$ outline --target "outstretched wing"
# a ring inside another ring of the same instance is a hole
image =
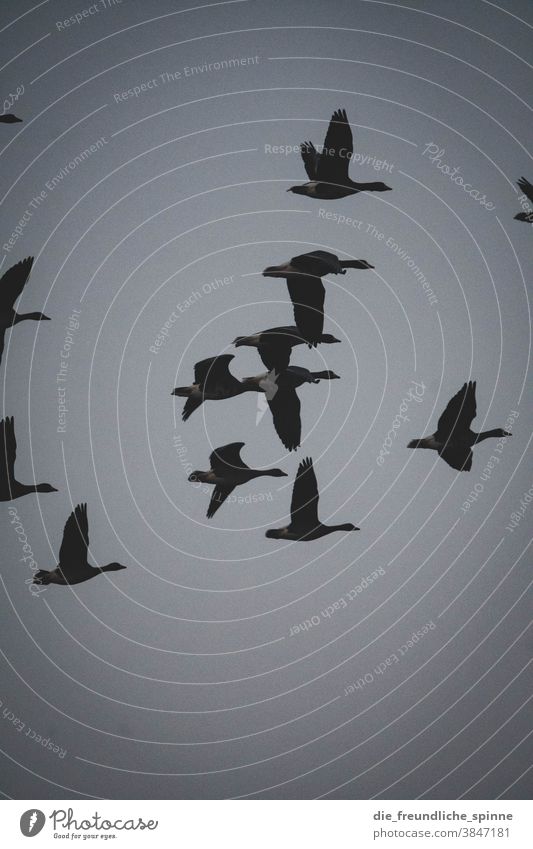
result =
[[[234,381],[235,379],[229,370],[229,364],[233,358],[233,355],[219,355],[219,356],[208,358],[197,363],[194,368],[194,376],[195,382],[201,385],[205,389],[212,387],[216,387],[217,384],[229,381]]]
[[[320,341],[323,331],[325,290],[319,277],[314,277],[306,275],[293,275],[287,279],[288,290],[293,306],[294,316],[296,324],[305,341],[314,346]]]
[[[475,396],[476,382],[469,382],[464,384],[462,388],[449,402],[445,410],[440,417],[438,421],[437,432],[439,438],[446,442],[452,435],[455,430],[460,431],[469,430],[472,421],[476,415],[476,401]]]
[[[268,402],[272,414],[274,426],[277,433],[284,446],[290,451],[296,449],[300,445],[301,435],[300,401],[296,392],[294,389],[285,390],[279,389]]]
[[[243,461],[240,455],[240,451],[244,446],[245,443],[239,442],[235,442],[216,448],[210,455],[210,462],[211,468],[217,475],[220,474],[222,475],[228,471],[236,468],[243,469],[249,468]]]
[[[260,343],[257,350],[262,361],[269,371],[275,370],[278,373],[286,369],[289,365],[292,347],[293,343],[289,337],[280,335],[276,337],[272,336],[266,336]]]
[[[211,518],[217,511],[231,493],[235,487],[234,486],[224,487],[216,486],[212,494],[207,512],[207,518]]]
[[[526,178],[522,177],[516,182],[522,192],[526,195],[529,200],[533,203],[533,185]]]
[[[343,270],[337,255],[321,250],[307,253],[293,257],[290,261],[291,266],[304,274],[313,276],[322,277],[328,274],[332,273],[336,274]]]
[[[307,458],[300,463],[294,484],[291,503],[291,524],[303,527],[309,530],[314,528],[319,524],[318,515],[318,502],[319,498],[317,482],[313,467],[312,459]]]
[[[453,468],[460,471],[471,471],[473,456],[472,452],[468,446],[455,446],[453,447],[446,447],[440,450],[439,454],[446,463]]]
[[[63,534],[63,538],[59,553],[59,567],[66,577],[78,572],[87,566],[87,556],[89,540],[88,531],[87,504],[78,504],[67,520]]]
[[[306,141],[300,145],[300,151],[306,172],[310,180],[315,180],[317,176],[317,172],[320,156],[317,151],[312,142]]]
[[[353,154],[353,139],[351,130],[345,110],[336,110],[332,116],[326,136],[323,149],[321,153],[317,171],[317,180],[338,184],[344,184],[348,178],[349,162]]]
[[[7,310],[12,307],[22,292],[26,282],[30,274],[34,260],[33,257],[28,257],[10,268],[0,279],[0,303],[3,310]]]
[[[14,481],[14,465],[16,457],[16,451],[17,447],[14,426],[14,421],[13,417],[7,417],[0,422],[0,467],[6,471],[8,485]]]

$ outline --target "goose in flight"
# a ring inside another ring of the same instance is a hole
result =
[[[321,523],[318,517],[318,503],[319,499],[318,486],[311,459],[307,458],[300,463],[294,483],[291,504],[291,520],[288,526],[276,529],[270,529],[266,531],[266,537],[276,539],[303,541],[313,541],[336,531],[355,531],[360,529],[350,523],[327,526]]]
[[[0,501],[8,501],[32,493],[47,493],[58,491],[48,483],[36,484],[22,484],[16,480],[14,468],[16,457],[17,446],[14,428],[14,420],[11,416],[0,421]]]
[[[40,570],[35,573],[33,583],[41,585],[55,584],[60,585],[71,585],[84,582],[105,572],[122,570],[128,568],[114,561],[102,567],[93,567],[89,565],[87,557],[89,540],[88,531],[87,504],[78,504],[67,520],[64,529],[62,543],[60,549],[58,566],[52,571]]]
[[[5,331],[19,322],[29,319],[39,321],[50,319],[41,312],[35,312],[20,314],[15,311],[14,305],[21,294],[29,277],[34,261],[33,257],[29,257],[10,268],[0,279],[0,362],[3,355]]]
[[[229,370],[229,364],[235,356],[225,354],[199,361],[194,367],[194,383],[189,386],[176,387],[171,394],[176,396],[187,397],[182,414],[182,418],[185,422],[195,410],[206,400],[223,400],[239,395],[247,391],[261,391],[257,387],[243,382],[234,377]]]
[[[342,198],[363,191],[371,191],[384,192],[392,189],[382,182],[356,183],[349,178],[349,162],[353,155],[353,138],[346,111],[338,109],[334,112],[329,125],[322,152],[318,153],[312,142],[308,141],[300,145],[301,154],[309,181],[304,184],[290,187],[287,191],[323,200],[330,200]]]
[[[323,332],[325,290],[321,278],[327,274],[345,274],[347,268],[370,269],[374,267],[365,260],[341,260],[334,254],[320,250],[293,257],[290,261],[278,266],[269,266],[262,272],[265,277],[285,278],[293,307],[295,322],[302,336],[309,346],[316,346],[321,340]]]
[[[8,114],[1,115],[0,118],[0,122],[5,123],[11,123],[22,122],[22,120],[11,113],[6,113]]]
[[[292,348],[307,342],[295,325],[268,329],[248,336],[238,336],[233,343],[237,347],[244,346],[255,347],[262,361],[269,371],[274,370],[279,373],[289,366]],[[331,334],[322,334],[318,341],[322,344],[331,344],[341,342]]]
[[[533,224],[533,184],[523,177],[521,177],[517,182],[517,184],[524,195],[526,196],[530,203],[530,212],[523,211],[515,215],[514,219],[527,222],[528,223]]]
[[[217,511],[236,486],[245,484],[257,477],[266,476],[278,477],[287,476],[285,472],[277,468],[266,470],[255,470],[248,467],[243,461],[239,454],[245,443],[235,442],[216,448],[210,455],[210,471],[195,471],[187,478],[191,482],[201,482],[215,486],[207,511],[207,518],[211,518]]]
[[[471,449],[474,445],[488,438],[510,437],[510,433],[500,428],[490,430],[478,433],[473,432],[470,428],[472,420],[476,417],[476,400],[475,396],[476,382],[469,382],[464,385],[449,402],[445,410],[439,419],[436,432],[430,436],[410,441],[407,447],[412,448],[427,448],[437,450],[440,456],[451,467],[460,471],[471,471],[473,455]]]
[[[297,394],[296,389],[306,383],[318,383],[322,380],[340,379],[338,375],[329,370],[313,372],[301,367],[291,366],[279,373],[274,370],[254,378],[246,378],[245,380],[257,382],[260,390],[265,393],[268,405],[272,415],[274,427],[281,441],[287,450],[292,451],[299,447],[301,440],[301,433],[300,400]]]

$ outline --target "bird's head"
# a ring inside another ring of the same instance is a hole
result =
[[[3,116],[2,115],[1,121],[4,123],[9,123],[22,122],[22,119],[19,118],[13,114],[8,114]]]
[[[237,336],[233,342],[234,347],[247,346],[252,346],[252,342],[251,342],[249,337],[243,336]]]
[[[524,221],[530,221],[532,216],[531,212],[528,216],[528,213],[524,212],[517,213],[514,217],[515,220]]]
[[[295,194],[306,195],[307,193],[305,187],[305,186],[300,185],[297,185],[290,187],[285,191],[290,192]]]
[[[289,476],[285,472],[280,469],[275,469],[271,470],[270,475],[270,476],[277,477],[282,477]]]
[[[331,334],[323,334],[321,339],[320,341],[325,344],[340,343],[341,340],[338,339]]]
[[[117,562],[113,562],[104,567],[103,566],[103,571],[109,572],[113,571],[117,571],[126,569],[127,567]]]
[[[381,182],[377,182],[376,184],[375,182],[375,186],[374,190],[377,191],[383,192],[392,190],[391,187],[387,186],[385,183]]]
[[[41,493],[46,493],[57,492],[58,490],[54,487],[51,485],[47,483],[41,483],[43,484],[38,484],[36,487],[36,492]]]
[[[270,529],[266,531],[265,536],[268,538],[275,539],[279,539],[281,538],[281,534],[280,530],[276,529]]]

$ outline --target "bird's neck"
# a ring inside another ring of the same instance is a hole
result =
[[[350,181],[353,187],[358,189],[358,191],[373,190],[377,184],[377,181],[365,183],[357,183]]]
[[[16,324],[22,321],[27,320],[35,320],[37,321],[44,320],[47,318],[40,312],[33,312],[29,313],[21,314],[14,312],[13,324]]]
[[[502,430],[498,428],[499,429],[494,429],[481,432],[475,436],[475,444],[489,438],[499,438],[502,434]]]

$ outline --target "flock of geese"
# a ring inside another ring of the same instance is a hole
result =
[[[341,341],[324,331],[325,275],[346,274],[348,269],[368,270],[374,267],[366,260],[341,260],[334,253],[318,250],[296,256],[282,264],[267,267],[262,273],[266,277],[285,279],[293,310],[295,324],[268,329],[235,338],[232,345],[254,347],[267,371],[239,380],[230,370],[233,354],[214,355],[194,364],[194,383],[174,388],[172,395],[186,398],[182,415],[184,422],[206,401],[227,400],[247,392],[264,393],[276,433],[287,451],[297,450],[301,442],[300,400],[296,390],[305,385],[339,378],[331,370],[313,371],[290,364],[293,348],[302,345],[334,344]],[[361,192],[390,192],[390,187],[380,182],[357,183],[349,178],[349,164],[353,154],[353,137],[345,110],[336,110],[331,119],[321,154],[309,140],[299,147],[309,182],[291,187],[286,191],[321,200],[339,199]],[[475,381],[464,385],[450,401],[439,419],[434,434],[410,441],[407,447],[433,449],[453,469],[467,471],[471,470],[474,445],[490,437],[507,437],[511,434],[500,428],[477,433],[470,429],[476,414]],[[351,523],[324,525],[318,515],[319,489],[311,458],[306,458],[299,465],[293,486],[289,522],[285,527],[266,530],[266,538],[297,541],[312,541],[337,531],[345,532],[359,530]],[[36,584],[74,585],[103,573],[125,569],[122,564],[114,562],[102,567],[92,567],[88,561],[88,521],[86,504],[78,504],[66,522],[57,566],[53,571],[38,570],[33,579]],[[206,517],[211,519],[235,488],[261,476],[286,477],[286,473],[278,468],[263,470],[251,468],[241,458],[244,442],[234,442],[215,449],[209,457],[210,469],[191,473],[188,481],[208,483],[214,487]],[[0,362],[2,356],[6,331],[23,320],[49,320],[42,312],[16,313],[15,305],[29,279],[34,259],[29,257],[10,268],[0,280]],[[46,493],[58,491],[50,483],[24,484],[15,478],[16,442],[13,416],[0,421],[0,501],[8,501],[32,493]],[[518,186],[532,206],[516,215],[516,219],[533,224],[533,185],[521,177]],[[11,114],[0,115],[0,123],[14,123],[22,120]]]

